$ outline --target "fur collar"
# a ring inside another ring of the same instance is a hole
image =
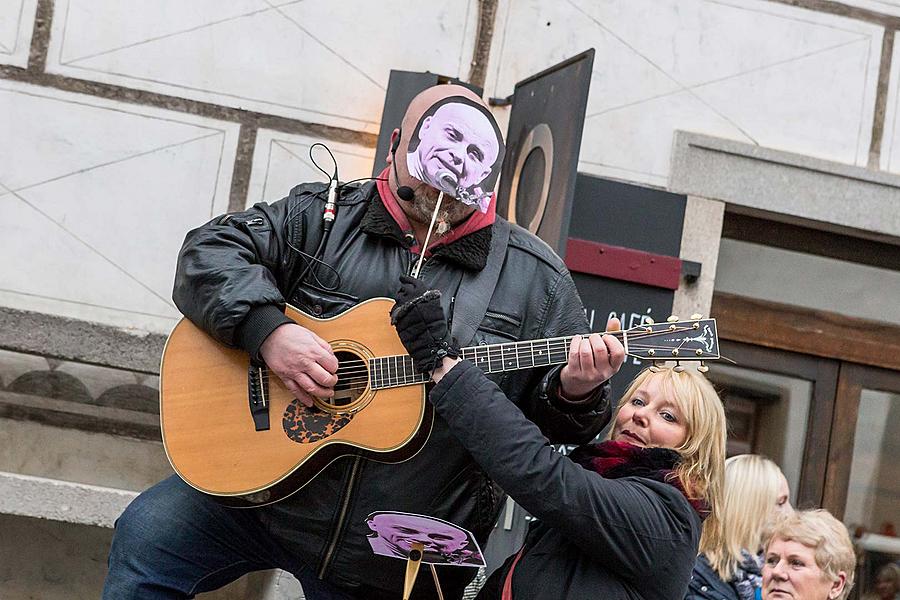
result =
[[[493,226],[482,228],[449,243],[435,248],[433,254],[469,270],[480,270],[484,268],[490,250]],[[365,233],[393,239],[407,249],[415,241],[404,235],[401,229],[375,193],[370,197],[367,210],[360,224],[360,228]]]
[[[577,448],[570,454],[570,458],[583,467],[609,479],[628,477],[641,477],[672,485],[683,494],[702,519],[709,515],[709,507],[704,499],[689,498],[673,472],[683,459],[676,451],[665,448],[644,448],[625,442],[608,440],[594,444],[586,444]]]

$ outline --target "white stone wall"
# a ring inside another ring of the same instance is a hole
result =
[[[226,210],[237,137],[237,125],[153,108],[118,103],[91,96],[62,92],[54,89],[0,80],[0,114],[4,114],[0,150],[0,205],[3,209],[0,232],[5,257],[17,256],[16,261],[0,272],[0,304],[18,309],[33,310],[121,326],[160,331],[170,328],[178,314],[171,300],[174,259],[186,230]]]
[[[441,0],[429,3],[302,0],[262,0],[126,3],[113,0],[53,0],[44,78],[30,85],[28,77],[0,77],[0,250],[22,258],[0,272],[0,305],[40,311],[142,330],[166,332],[178,316],[170,298],[175,255],[185,231],[226,210],[281,197],[298,181],[321,178],[306,156],[310,145],[323,140],[337,153],[342,180],[369,175],[372,159],[371,134],[377,132],[390,69],[426,70],[467,79],[478,36],[478,0]],[[591,46],[596,50],[579,170],[657,187],[666,185],[674,130],[694,131],[860,166],[869,162],[884,27],[868,19],[843,17],[766,0],[560,0],[499,0],[487,63],[486,96],[507,96],[517,81]],[[38,0],[14,0],[0,4],[0,65],[22,69],[27,65]],[[900,44],[894,45],[878,167],[899,173]],[[232,188],[248,114],[279,122],[253,131],[255,147],[237,199]],[[851,0],[842,4],[889,17],[900,16],[897,0]],[[333,136],[320,126],[342,128]],[[508,109],[495,109],[502,122]]]
[[[490,96],[510,95],[516,81],[590,47],[596,49],[579,169],[593,174],[660,186],[666,184],[673,131],[679,128],[861,166],[868,161],[883,28],[868,23],[761,0],[633,0],[616,2],[515,0],[500,0],[487,84]]]
[[[315,164],[331,174],[335,166],[327,151],[318,146],[312,150],[312,159],[310,153],[313,144],[325,142],[336,159],[340,181],[346,181],[370,175],[375,153],[373,149],[355,145],[328,141],[303,135],[297,135],[269,130],[260,130],[256,139],[252,173],[247,196],[247,207],[259,202],[272,202],[284,197],[293,186],[300,182],[325,181],[323,173],[316,168]]]
[[[425,2],[356,0],[336,2],[295,0],[181,1],[134,3],[111,0],[58,0],[47,65],[51,72],[309,121],[376,133],[390,69],[423,70],[465,76],[474,41],[477,12],[477,0],[442,0]]]

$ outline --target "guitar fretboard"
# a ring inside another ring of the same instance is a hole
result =
[[[461,358],[468,360],[488,374],[535,367],[562,364],[568,362],[568,352],[573,336],[469,347],[461,349]],[[431,379],[428,375],[416,372],[413,360],[408,354],[369,359],[370,384],[373,390],[424,383]],[[618,331],[609,333],[623,339],[624,332]]]

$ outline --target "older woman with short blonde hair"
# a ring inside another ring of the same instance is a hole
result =
[[[768,527],[764,535],[765,559],[763,570],[763,599],[768,600],[846,600],[854,583],[856,557],[847,529],[826,510],[809,510],[796,512],[776,521]]]

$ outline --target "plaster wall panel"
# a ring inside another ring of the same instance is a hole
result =
[[[259,202],[273,202],[286,196],[290,189],[299,183],[326,182],[325,175],[315,167],[310,157],[310,148],[317,143],[325,143],[336,158],[340,182],[344,182],[370,176],[375,152],[373,148],[336,142],[300,135],[294,135],[268,130],[259,130],[256,141],[251,178],[249,185],[247,207]],[[312,155],[319,166],[329,173],[333,171],[333,162],[325,150],[317,146]]]
[[[880,167],[884,170],[895,172],[900,172],[900,45],[899,41],[895,36],[885,115],[884,129],[880,159]]]
[[[0,271],[0,305],[146,331],[167,332],[179,315],[170,298],[176,255],[187,230],[226,210],[238,133],[238,125],[166,111],[125,104],[11,82],[0,82],[0,114],[16,115],[0,122],[0,204],[4,217],[0,223],[0,249],[11,266]]]
[[[27,67],[34,21],[36,12],[37,0],[5,0],[0,3],[0,64],[7,64],[20,67]]]
[[[516,81],[593,46],[596,51],[579,168],[593,174],[665,186],[674,129],[684,129],[864,166],[868,156],[883,28],[868,23],[759,0],[640,0],[597,3],[586,0],[565,0],[549,3],[533,0],[500,0],[486,87],[491,97],[511,94]]]
[[[47,69],[61,74],[363,131],[377,133],[390,69],[424,70],[466,78],[473,52],[479,8],[476,0],[444,0],[416,3],[393,0],[378,3],[356,0],[337,3],[324,0],[244,0],[224,4],[213,0],[124,3],[113,0],[60,0],[56,5]]]

